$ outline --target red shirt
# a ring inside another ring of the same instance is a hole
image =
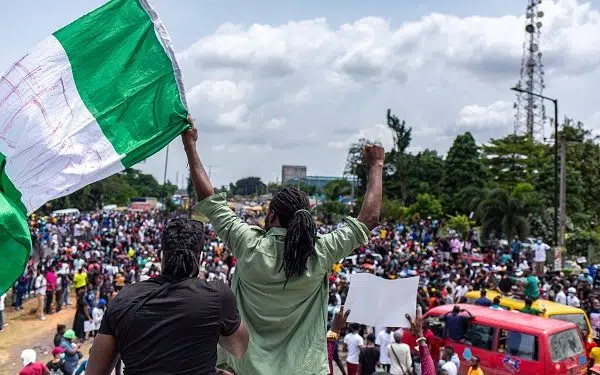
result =
[[[19,375],[42,375],[49,372],[49,371],[46,365],[42,363],[38,362],[33,363],[26,366],[22,369],[20,370]]]
[[[410,330],[411,329],[403,329],[403,333],[401,341],[401,343],[406,344],[410,347],[411,352],[415,352],[416,351],[415,347],[417,346],[417,342],[416,341],[417,337],[412,334]]]

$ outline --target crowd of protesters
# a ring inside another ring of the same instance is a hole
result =
[[[344,302],[349,286],[349,276],[354,273],[367,272],[391,279],[414,276],[421,276],[418,301],[424,312],[439,305],[463,302],[465,294],[471,290],[495,290],[527,300],[541,298],[584,309],[588,314],[597,340],[600,332],[600,304],[596,290],[600,283],[600,275],[595,266],[576,265],[568,275],[546,268],[540,275],[535,260],[535,247],[524,248],[518,239],[503,245],[498,242],[490,246],[482,246],[473,231],[464,239],[452,231],[442,231],[443,223],[433,220],[423,220],[416,224],[384,224],[375,229],[368,244],[357,249],[354,254],[335,264],[329,275],[330,288],[329,309],[331,319]],[[33,298],[37,300],[39,318],[44,320],[48,314],[60,313],[64,305],[75,305],[75,317],[71,328],[62,327],[61,340],[56,340],[52,367],[65,366],[64,374],[74,374],[84,356],[78,350],[78,345],[93,337],[98,330],[107,305],[125,285],[157,277],[160,273],[160,240],[165,220],[158,212],[99,212],[74,216],[32,218],[30,226],[37,245],[26,271],[18,280],[4,306],[22,310],[24,300]],[[369,334],[360,327],[351,327],[347,339],[340,340],[348,350],[347,366],[342,366],[344,372],[353,373],[353,365],[373,357],[371,348],[388,347],[387,351],[378,349],[377,363],[392,374],[419,361],[414,352],[401,345],[407,337],[404,333],[378,327]],[[230,281],[237,262],[211,227],[207,226],[202,272],[208,280]],[[361,352],[351,338],[359,334],[367,342]],[[322,225],[317,228],[320,233],[330,232],[336,226]],[[432,350],[435,363],[441,362],[439,347]],[[336,346],[335,360],[341,366]],[[69,340],[77,344],[64,343]]]

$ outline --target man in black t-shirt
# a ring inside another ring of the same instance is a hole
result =
[[[360,352],[359,357],[360,375],[370,375],[375,373],[377,364],[379,360],[380,354],[380,349],[375,346],[375,337],[372,333],[367,336],[367,343],[366,347],[362,348]]]
[[[99,332],[94,342],[86,374],[109,374],[119,354],[127,375],[180,374],[216,375],[217,343],[239,359],[246,352],[249,337],[247,329],[241,321],[234,296],[228,286],[219,281],[209,282],[199,277],[201,252],[204,246],[204,229],[201,222],[185,219],[173,219],[164,228],[162,250],[162,275],[156,278],[126,286],[111,302],[103,318]]]

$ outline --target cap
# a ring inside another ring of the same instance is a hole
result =
[[[568,289],[568,293],[572,294],[576,294],[576,289],[572,287],[571,287],[569,288]]]
[[[36,358],[36,352],[32,349],[26,349],[22,351],[21,358],[24,367],[30,364],[35,362]]]
[[[57,346],[52,351],[52,355],[55,356],[59,355],[65,352],[65,349]]]
[[[66,339],[74,339],[76,335],[75,334],[74,330],[70,329],[63,334],[63,337]]]

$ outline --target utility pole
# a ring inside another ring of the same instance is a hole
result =
[[[208,170],[208,174],[209,180],[211,179],[212,171],[213,168],[217,168],[220,166],[214,165],[207,165],[206,167]]]
[[[565,237],[566,215],[566,199],[567,193],[566,174],[567,142],[564,138],[559,139],[560,145],[560,188],[559,211],[559,225],[558,246],[562,249],[565,245]]]

